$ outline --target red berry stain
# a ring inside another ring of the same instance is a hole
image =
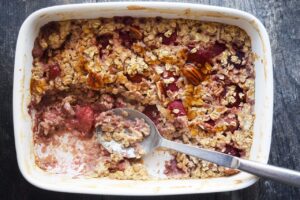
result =
[[[158,120],[160,115],[159,116],[159,112],[156,106],[157,105],[150,105],[146,106],[143,112],[146,115],[155,123],[157,123]]]
[[[128,48],[130,48],[132,45],[136,40],[134,38],[130,37],[130,32],[128,31],[120,30],[119,32],[119,36],[121,40],[122,45]]]
[[[177,162],[175,158],[171,160],[166,162],[165,167],[165,171],[163,172],[167,175],[175,175],[184,173],[183,170],[177,167]]]
[[[234,133],[235,130],[239,129],[240,125],[237,117],[236,114],[234,118],[230,118],[226,117],[224,119],[229,125],[227,126],[226,131],[230,131],[230,132]],[[233,122],[235,123],[232,123]]]
[[[34,48],[33,46],[32,54],[33,58],[38,58],[43,56],[44,52],[43,48],[40,46],[39,41],[37,38],[34,43]]]
[[[242,98],[241,98],[239,94],[242,93],[243,93],[243,89],[239,87],[239,86],[235,84],[234,87],[235,85],[235,92],[234,99],[235,97],[235,102],[230,103],[226,106],[230,108],[234,107],[238,107],[239,106],[241,102],[245,102],[246,99],[244,95]],[[226,88],[224,92],[226,95]]]
[[[134,19],[133,17],[127,16],[122,17],[118,16],[115,16],[114,19],[115,22],[118,23],[122,23],[126,25],[131,25],[133,23]]]
[[[174,44],[177,38],[177,33],[176,31],[172,33],[170,37],[166,37],[163,33],[162,36],[162,44],[167,45],[169,45]]]
[[[224,44],[217,42],[205,49],[200,49],[198,50],[194,53],[189,53],[188,55],[187,62],[198,63],[203,64],[206,62],[210,62],[211,59],[223,52],[226,48],[226,47]]]
[[[174,82],[173,82],[169,84],[167,84],[166,88],[167,92],[169,90],[173,92],[175,92],[179,90],[178,85],[177,87],[176,83],[179,77],[173,74],[175,73],[168,71],[167,72],[164,76],[164,78],[168,79],[169,78],[173,77],[175,79]]]
[[[106,49],[106,48],[109,44],[109,40],[113,38],[113,35],[111,34],[102,34],[104,35],[97,36],[96,39],[99,51],[100,58],[101,58],[103,54],[103,50]]]
[[[81,136],[85,137],[90,135],[92,129],[94,124],[94,112],[90,106],[81,106],[77,105],[75,108],[75,118],[70,121],[70,128],[74,128],[80,132]]]
[[[60,32],[59,31],[60,25],[58,22],[50,22],[46,24],[42,27],[41,26],[40,32],[42,37],[44,38],[48,38],[51,34],[56,33]]]
[[[102,34],[104,35],[97,36],[96,39],[97,43],[100,44],[101,44],[101,48],[104,49],[109,45],[109,40],[113,38],[113,35],[111,34]]]
[[[136,74],[132,76],[128,75],[126,75],[127,79],[134,83],[140,83],[141,82],[143,78],[146,78],[142,75],[140,74]]]
[[[175,100],[171,102],[168,105],[168,109],[172,111],[172,113],[176,115],[177,116],[182,116],[186,115],[186,112],[181,100]],[[175,109],[179,110],[176,112],[174,112]]]
[[[241,152],[243,152],[239,149],[231,145],[227,144],[226,144],[225,148],[226,148],[224,153],[234,156],[239,157],[241,157]]]
[[[178,91],[179,89],[177,85],[176,84],[176,78],[174,82],[167,85],[166,90],[169,91],[167,90],[174,92]]]
[[[206,123],[212,126],[213,128],[215,125],[215,121],[211,119],[205,122]]]

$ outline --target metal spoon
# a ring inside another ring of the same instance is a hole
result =
[[[144,119],[146,123],[150,126],[150,135],[144,139],[141,145],[146,155],[155,149],[155,148],[162,147],[168,148],[189,155],[226,167],[237,169],[262,177],[268,178],[274,180],[291,185],[295,186],[300,187],[300,173],[296,171],[260,163],[248,160],[243,159],[222,153],[193,146],[180,143],[168,140],[162,137],[156,127],[152,120],[142,113],[136,110],[124,108],[119,108],[111,110],[117,115],[121,115],[125,110],[128,114],[127,119],[133,120],[136,118],[140,118]],[[115,141],[105,141],[102,137],[102,133],[101,128],[97,127],[96,130],[98,140],[100,144],[110,152],[121,154],[125,157],[130,158],[136,158],[134,147],[124,148],[123,149],[122,145]]]

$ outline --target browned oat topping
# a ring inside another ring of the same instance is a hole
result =
[[[129,159],[107,152],[97,141],[94,130],[98,120],[107,118],[107,111],[113,108],[124,107],[136,109],[143,112],[153,120],[161,134],[168,139],[209,149],[220,151],[235,156],[248,158],[252,141],[254,117],[254,69],[250,38],[243,30],[235,26],[209,22],[202,22],[194,20],[151,18],[114,17],[89,20],[74,20],[49,23],[42,27],[32,50],[33,59],[32,75],[30,88],[31,94],[30,112],[33,120],[33,128],[36,162],[39,167],[52,173],[65,173],[77,176],[107,177],[121,179],[151,179],[141,159]],[[171,152],[175,158],[166,163],[165,175],[172,178],[201,178],[227,176],[238,172],[183,154]],[[121,140],[126,136],[110,135]],[[131,145],[130,141],[124,141],[124,145]]]

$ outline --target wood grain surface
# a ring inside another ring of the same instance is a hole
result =
[[[195,0],[189,1],[183,0],[180,2],[187,2],[198,3],[222,6],[244,10],[258,17],[266,27],[270,37],[273,56],[274,70],[274,78],[275,94],[273,131],[271,152],[269,163],[279,166],[295,169],[300,171],[300,56],[300,0],[294,0],[287,1],[283,0],[226,0],[222,1],[214,0]],[[75,0],[60,0],[56,1],[52,0],[0,0],[0,96],[1,107],[0,105],[0,200],[13,199],[20,199],[29,200],[40,199],[44,200],[53,199],[67,200],[68,199],[84,199],[88,200],[97,199],[109,200],[124,199],[122,200],[153,199],[150,197],[125,197],[80,195],[52,192],[39,189],[28,183],[22,176],[19,171],[16,160],[13,132],[12,109],[12,99],[13,73],[15,46],[19,29],[22,23],[28,15],[38,9],[52,5],[85,2],[97,2],[90,0],[83,1]],[[232,192],[209,194],[177,196],[155,197],[157,199],[168,199],[177,200],[181,199],[192,200],[197,199],[220,200],[257,199],[284,200],[300,199],[300,189],[261,179],[258,183],[246,189]]]

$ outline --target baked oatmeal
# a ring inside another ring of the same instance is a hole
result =
[[[127,119],[128,114],[125,110],[120,114],[116,114],[112,111],[108,111],[106,112],[102,112],[95,120],[95,127],[97,127],[99,131],[97,135],[99,143],[101,143],[101,141],[108,142],[114,141],[121,145],[121,148],[127,149],[130,148],[134,151],[135,157],[139,158],[145,154],[145,152],[141,144],[146,138],[146,137],[150,135],[150,126],[142,119],[137,118],[131,119]],[[114,152],[109,152],[112,153]]]
[[[143,163],[143,158],[129,159],[107,151],[97,141],[95,126],[102,126],[106,131],[107,137],[119,141],[127,147],[147,136],[147,126],[137,119],[134,123],[137,138],[128,138],[126,134],[117,134],[114,130],[120,128],[117,124],[109,121],[113,118],[109,110],[124,107],[135,109],[145,113],[156,125],[162,136],[170,140],[218,151],[239,157],[248,158],[252,142],[254,117],[254,55],[251,49],[251,41],[246,32],[235,26],[217,23],[180,19],[116,17],[88,20],[73,20],[48,23],[41,28],[32,51],[33,60],[31,84],[31,100],[29,108],[33,123],[33,136],[36,164],[42,169],[52,173],[67,174],[74,176],[97,177],[107,177],[117,179],[152,179]],[[236,174],[236,170],[228,169],[181,153],[169,151],[174,158],[166,162],[164,170],[167,178],[202,178],[226,176]]]

